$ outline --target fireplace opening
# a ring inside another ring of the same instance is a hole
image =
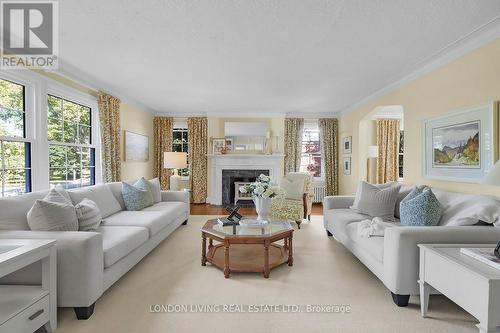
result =
[[[269,177],[270,171],[268,170],[222,170],[222,206],[229,206],[238,205],[244,207],[254,207],[254,204],[252,200],[241,199],[235,201],[236,192],[235,183],[250,183],[256,181],[257,177],[261,174],[268,175]]]

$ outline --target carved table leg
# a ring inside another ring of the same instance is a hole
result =
[[[225,241],[224,244],[224,252],[225,256],[224,269],[224,274],[225,278],[229,278],[230,274],[229,263],[229,242]]]
[[[292,236],[291,234],[288,240],[288,252],[289,250],[288,259],[288,266],[293,266],[293,249],[292,240]]]
[[[264,256],[264,270],[263,274],[265,278],[269,278],[270,271],[269,266],[269,241],[265,241],[264,246],[265,251]]]
[[[206,256],[206,235],[202,233],[202,253],[201,264],[202,266],[206,266],[207,257]]]

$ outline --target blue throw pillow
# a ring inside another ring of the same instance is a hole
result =
[[[416,187],[400,202],[400,221],[402,225],[413,226],[434,226],[438,224],[441,217],[442,208],[440,203],[430,188],[426,187],[420,188]]]
[[[127,184],[129,183],[122,182],[122,194],[125,205],[128,211],[136,211],[141,210],[152,205],[153,203],[152,195],[147,184],[140,180],[133,185]]]

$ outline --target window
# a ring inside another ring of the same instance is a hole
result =
[[[172,151],[175,152],[184,152],[188,153],[188,129],[185,127],[181,127],[177,126],[173,128],[173,132]],[[178,171],[180,176],[189,176],[189,155],[188,157],[188,167],[183,169],[179,169]]]
[[[26,137],[25,118],[25,86],[20,84],[5,80],[0,79],[0,167],[1,189],[1,197],[17,195],[31,191],[31,159],[30,144]]]
[[[312,174],[316,178],[322,178],[322,161],[320,139],[320,133],[317,122],[313,123],[309,123],[304,125],[302,144],[300,172],[308,172]]]
[[[404,175],[403,167],[404,159],[404,130],[400,130],[399,148],[398,155],[398,163],[399,179],[402,180]]]
[[[95,184],[95,148],[92,141],[92,110],[90,107],[83,105],[52,95],[48,95],[48,130],[47,132],[49,144],[49,181],[51,186],[61,185],[65,188],[70,188],[86,186]]]

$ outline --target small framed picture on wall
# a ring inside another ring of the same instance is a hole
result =
[[[343,154],[351,154],[352,152],[352,136],[346,136],[348,137],[343,137],[342,142],[342,148]]]
[[[346,175],[350,175],[351,173],[351,157],[344,157],[343,160],[343,174]]]
[[[216,154],[221,154],[225,152],[226,148],[226,138],[212,138],[212,153],[218,155]]]

